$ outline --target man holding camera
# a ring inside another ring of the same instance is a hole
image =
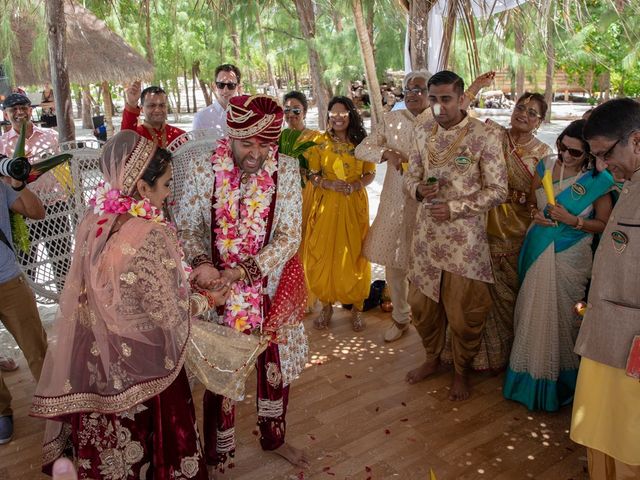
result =
[[[54,237],[45,241],[44,245],[51,261],[56,279],[56,284],[59,294],[62,287],[62,282],[70,266],[71,250],[71,244],[69,236],[61,233],[70,231],[69,221],[67,215],[67,189],[61,182],[68,182],[67,173],[59,167],[42,175],[33,185],[33,190],[43,202],[45,206],[47,219],[39,225],[39,230],[30,229],[29,237],[32,242],[43,236]],[[3,103],[4,118],[11,123],[12,128],[0,138],[0,154],[12,157],[23,125],[26,124],[25,155],[31,163],[38,161],[41,155],[57,153],[59,149],[57,131],[50,129],[40,128],[31,121],[32,108],[30,99],[26,95],[19,93],[15,93],[8,96]],[[33,263],[36,249],[33,245],[31,251],[24,256],[24,261],[28,263]],[[56,177],[56,171],[61,173]]]
[[[39,379],[47,347],[46,334],[41,323],[34,296],[20,270],[11,236],[9,210],[33,219],[44,219],[45,209],[39,198],[27,188],[25,183],[8,177],[0,177],[0,320],[6,329],[11,333],[27,360],[28,365],[35,379]],[[5,384],[0,369],[0,445],[8,443],[13,435],[13,419],[10,405],[11,395]]]

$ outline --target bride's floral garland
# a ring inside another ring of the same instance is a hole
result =
[[[158,209],[147,199],[138,200],[130,196],[123,194],[119,189],[113,188],[108,182],[101,181],[95,191],[95,195],[89,200],[89,204],[93,207],[94,213],[98,215],[109,214],[128,214],[132,216],[149,220],[160,224],[167,225],[168,223],[161,210]],[[102,228],[98,228],[95,236],[99,236],[102,232]]]
[[[274,147],[260,171],[249,176],[243,195],[241,191],[242,171],[235,165],[229,142],[227,139],[220,141],[211,161],[215,175],[215,191],[214,198],[216,246],[220,254],[221,264],[223,268],[233,268],[244,260],[257,254],[262,247],[266,233],[272,195],[275,189],[272,176],[277,167]],[[262,302],[262,285],[251,286],[243,281],[238,281],[233,284],[225,306],[224,322],[239,331],[252,331],[261,326],[262,318],[261,306]]]

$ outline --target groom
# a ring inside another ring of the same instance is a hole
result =
[[[283,110],[272,97],[262,95],[250,96],[244,95],[231,98],[227,112],[227,138],[220,140],[212,157],[194,162],[185,182],[185,193],[181,199],[177,223],[187,260],[193,268],[191,279],[201,288],[209,288],[221,283],[231,285],[231,294],[225,305],[222,322],[232,328],[247,333],[262,329],[271,306],[276,304],[279,294],[287,290],[287,308],[296,305],[289,297],[289,292],[298,290],[293,279],[299,269],[294,265],[301,235],[301,193],[297,160],[278,154],[277,145],[283,121]],[[258,390],[257,403],[261,445],[264,450],[273,450],[296,466],[307,466],[307,460],[302,451],[285,442],[286,416],[290,380],[281,369],[281,355],[288,347],[287,358],[295,354],[290,343],[286,345],[271,343],[257,361]],[[235,450],[234,416],[236,407],[231,399],[206,390],[204,398],[204,420],[205,454],[208,465],[217,467],[221,471],[232,462]],[[301,319],[306,299],[296,313]]]

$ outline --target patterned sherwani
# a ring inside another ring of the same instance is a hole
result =
[[[258,386],[258,422],[260,427],[262,448],[266,450],[276,449],[284,443],[285,423],[289,384],[300,374],[305,363],[308,351],[303,324],[285,331],[287,344],[271,344],[257,360]],[[301,209],[302,201],[298,161],[280,154],[278,161],[276,203],[270,237],[258,254],[242,263],[251,263],[251,279],[254,284],[266,275],[267,281],[266,293],[273,299],[284,267],[288,260],[296,254],[301,240]],[[210,158],[203,156],[195,161],[185,180],[183,197],[178,199],[179,207],[176,220],[187,263],[203,254],[211,259],[211,211],[214,192],[214,174]],[[234,423],[234,409],[232,400],[206,391],[204,402],[204,423],[205,457],[209,465],[222,464],[233,456],[235,448]]]
[[[405,179],[405,186],[411,197],[417,198],[417,186],[433,176],[440,182],[436,202],[446,202],[450,211],[450,220],[438,222],[431,217],[429,206],[424,202],[419,204],[412,244],[412,261],[409,267],[409,279],[412,285],[410,299],[416,327],[423,338],[428,360],[436,359],[443,349],[447,320],[452,330],[454,362],[457,371],[462,374],[469,362],[477,352],[486,315],[491,305],[487,284],[493,283],[491,260],[486,230],[486,212],[505,200],[507,195],[507,172],[499,138],[481,122],[467,116],[458,124],[447,130],[440,126],[432,117],[423,114],[417,119],[414,134],[414,145]]]
[[[363,253],[370,261],[385,266],[385,274],[394,308],[392,315],[395,322],[404,326],[410,322],[410,307],[407,301],[408,289],[407,272],[409,264],[411,237],[414,230],[417,202],[407,194],[403,186],[403,174],[388,164],[377,214],[364,242]],[[386,149],[396,150],[409,158],[411,151],[416,118],[409,110],[396,110],[385,114],[383,120],[372,134],[364,139],[356,148],[355,155],[358,159],[374,163],[381,163],[383,154]],[[427,110],[424,115],[429,115],[431,111]]]

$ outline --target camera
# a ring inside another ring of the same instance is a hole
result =
[[[31,165],[27,159],[23,157],[13,158],[9,158],[0,154],[0,176],[7,176],[19,181],[26,181],[29,176],[31,169]]]

